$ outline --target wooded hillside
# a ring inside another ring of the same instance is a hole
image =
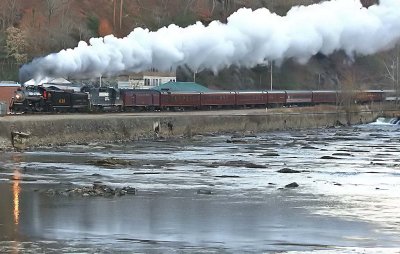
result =
[[[38,56],[42,56],[70,47],[75,47],[80,40],[88,41],[90,37],[104,36],[108,34],[114,34],[119,37],[127,36],[136,26],[145,27],[154,30],[173,23],[183,27],[200,21],[206,24],[213,20],[226,21],[227,17],[241,7],[259,8],[265,7],[283,16],[293,5],[303,4],[307,5],[319,2],[319,0],[1,0],[0,5],[0,80],[18,80],[18,67]],[[346,76],[354,76],[356,81],[362,85],[375,88],[389,87],[393,86],[393,66],[395,59],[393,51],[370,57],[357,58],[353,61],[347,58],[344,54],[339,52],[329,57],[317,55],[306,65],[301,65],[288,61],[273,71],[274,88],[336,88]],[[264,65],[251,69],[232,67],[221,72],[216,76],[207,70],[197,74],[197,81],[212,87],[250,88],[268,88],[270,81],[270,69]],[[178,78],[183,81],[193,79],[193,73],[183,66],[178,71]],[[366,0],[366,4],[370,5],[374,1]]]

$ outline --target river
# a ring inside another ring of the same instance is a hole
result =
[[[195,136],[190,139],[163,139],[114,144],[88,144],[37,148],[22,152],[0,152],[0,253],[300,253],[400,253],[400,126],[387,123],[383,118],[376,123],[350,127],[262,133],[235,136],[224,135]],[[50,195],[52,191],[90,186],[95,182],[115,188],[129,186],[136,188],[136,194],[110,197],[60,194]],[[96,162],[112,158],[122,163],[114,165],[102,165]],[[287,185],[295,182],[299,187],[290,189]]]

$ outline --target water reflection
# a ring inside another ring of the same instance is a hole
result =
[[[21,156],[20,154],[16,154],[12,156],[12,160],[15,164],[13,176],[12,190],[13,196],[13,213],[14,219],[15,229],[16,231],[19,224],[20,214],[20,197],[21,189],[20,185],[21,177],[21,170],[18,165],[20,164],[21,160]]]
[[[13,195],[14,213],[13,212],[14,218],[14,222],[17,227],[19,225],[20,207],[19,209],[20,198],[20,194],[21,190],[20,185],[20,181],[19,176],[20,178],[20,173],[17,169],[14,173],[14,178],[12,186]]]
[[[13,165],[12,170],[11,180],[12,182],[11,186],[12,200],[12,216],[13,220],[9,222],[14,224],[14,231],[12,240],[9,252],[15,254],[21,253],[21,242],[19,229],[20,219],[21,209],[20,211],[21,191],[21,183],[22,175],[21,171],[20,164],[23,159],[21,154],[13,154],[10,158]]]

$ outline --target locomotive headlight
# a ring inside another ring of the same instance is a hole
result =
[[[19,92],[20,93],[16,93],[15,96],[15,100],[18,102],[20,102],[24,101],[24,95],[23,94]]]

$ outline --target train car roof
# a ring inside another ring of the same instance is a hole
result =
[[[373,92],[378,93],[376,92],[384,93],[387,91],[381,90],[376,89],[378,90],[372,90],[366,89],[368,90],[361,90],[359,91],[366,92]]]
[[[312,91],[310,90],[284,90],[288,93],[312,93]]]
[[[285,93],[285,91],[283,90],[274,90],[270,91],[265,91],[268,93]]]
[[[259,91],[253,90],[255,91],[247,90],[238,90],[234,92],[241,93],[263,93],[264,94],[265,93],[266,95],[267,91],[262,91],[264,90]]]
[[[159,91],[163,94],[191,94],[189,95],[196,94],[201,94],[201,92],[191,91],[166,91],[162,90],[164,91]]]
[[[132,92],[147,93],[159,93],[163,91],[160,91],[152,89],[120,89],[120,91],[121,93],[126,92]]]
[[[234,91],[218,90],[214,90],[216,91],[212,91],[202,92],[202,94],[233,94],[236,92]]]
[[[335,93],[339,91],[334,90],[314,90],[311,92],[315,92],[328,93]]]

